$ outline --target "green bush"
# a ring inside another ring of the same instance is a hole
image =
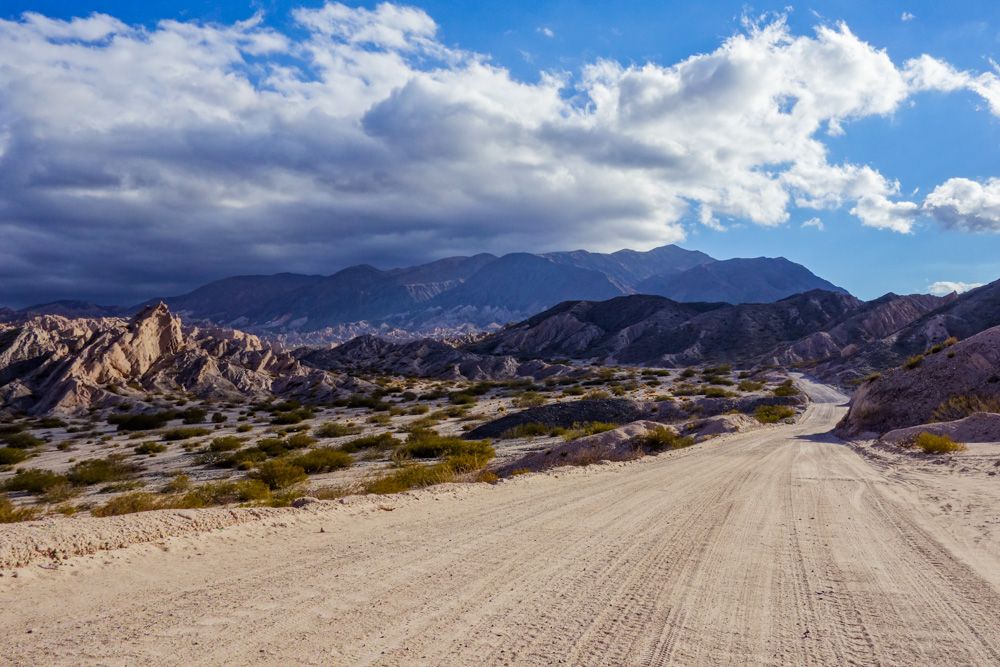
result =
[[[111,414],[106,421],[110,424],[117,425],[117,431],[142,431],[159,429],[165,426],[168,422],[177,417],[177,413],[171,411],[165,412],[145,414]]]
[[[161,453],[167,450],[167,446],[162,444],[151,441],[146,441],[134,447],[135,453],[141,455],[155,456],[157,453]]]
[[[308,474],[322,473],[349,467],[355,462],[350,454],[340,449],[325,447],[313,450],[291,459],[292,464],[301,468]]]
[[[28,458],[28,453],[21,449],[9,447],[0,447],[0,465],[10,465],[19,463]]]
[[[220,412],[215,412],[211,419],[212,423],[219,424],[224,423],[229,419],[226,415]]]
[[[914,369],[920,366],[924,357],[923,353],[912,356],[903,363],[903,367],[908,370]]]
[[[410,489],[426,487],[435,484],[448,482],[454,479],[455,473],[448,464],[443,463],[432,466],[411,465],[384,476],[370,480],[363,486],[362,491],[368,494],[388,494],[399,493]]]
[[[737,393],[713,386],[714,387],[708,387],[703,390],[703,395],[708,398],[728,398],[738,396]]]
[[[456,405],[473,405],[476,403],[476,399],[472,394],[461,392],[451,392],[448,396],[450,402]]]
[[[271,418],[270,423],[273,425],[292,425],[297,424],[303,421],[302,416],[294,412],[278,412]]]
[[[135,463],[126,461],[122,454],[113,454],[104,459],[92,459],[76,463],[69,470],[66,475],[70,482],[77,485],[89,485],[114,481],[121,481],[133,478],[142,467]]]
[[[681,437],[672,429],[661,426],[655,428],[643,435],[638,437],[634,444],[652,452],[658,452],[691,446],[696,443],[693,438],[689,436]]]
[[[249,474],[249,478],[258,480],[264,483],[272,490],[276,490],[286,488],[307,479],[307,474],[303,468],[282,459],[277,459],[263,462]]]
[[[207,416],[207,411],[204,409],[195,407],[191,407],[181,412],[180,415],[183,424],[190,425],[203,423]]]
[[[795,411],[787,406],[771,405],[762,405],[757,408],[754,414],[755,418],[760,422],[765,424],[776,423],[784,419],[795,416]]]
[[[91,510],[91,514],[96,517],[106,517],[162,509],[164,505],[160,498],[151,493],[141,491],[121,495],[111,499],[103,505]]]
[[[176,427],[162,432],[162,441],[177,441],[207,435],[212,432],[210,429],[197,427]]]
[[[355,453],[364,449],[376,449],[382,451],[395,448],[403,444],[401,440],[393,436],[389,432],[376,435],[371,435],[349,441],[340,445],[339,450],[349,453]]]
[[[313,445],[317,442],[317,439],[311,437],[304,433],[296,433],[285,438],[284,445],[287,449],[292,450],[307,448]]]
[[[545,404],[546,398],[540,394],[533,392],[525,392],[514,399],[514,403],[517,407],[524,408],[537,407]]]
[[[935,454],[941,454],[966,451],[967,447],[965,443],[955,442],[949,436],[943,435],[937,435],[925,432],[919,434],[916,439],[916,444],[924,453]]]
[[[50,488],[68,482],[66,477],[49,470],[32,468],[19,470],[14,476],[4,481],[2,485],[3,490],[10,491],[21,491],[36,495],[40,495]]]
[[[214,438],[209,445],[209,451],[219,453],[234,451],[239,449],[247,441],[243,438],[231,435]]]
[[[420,429],[410,433],[405,444],[398,450],[401,454],[410,456],[414,458],[433,458],[454,457],[466,455],[481,456],[487,456],[486,462],[493,457],[495,452],[487,441],[466,441],[459,438],[442,436],[434,431]]]
[[[313,433],[320,438],[330,438],[361,434],[362,428],[353,424],[343,424],[335,422],[326,422],[313,430]]]
[[[572,428],[568,430],[563,429],[553,430],[552,435],[561,435],[566,442],[571,441],[582,437],[596,434],[612,430],[618,428],[618,425],[609,423],[599,422],[574,423]]]
[[[39,512],[36,508],[20,507],[16,505],[5,496],[0,496],[0,523],[12,523],[33,520]]]
[[[738,390],[745,392],[751,392],[760,391],[764,386],[763,382],[758,382],[750,380],[742,380],[738,385]]]
[[[794,387],[792,380],[787,380],[772,391],[773,395],[777,397],[784,397],[797,395],[801,392]]]
[[[62,428],[68,426],[67,422],[55,417],[43,417],[37,419],[34,424],[34,428]]]
[[[544,424],[538,423],[527,423],[521,424],[507,430],[500,435],[500,439],[530,438],[531,437],[549,435],[552,429]]]
[[[965,394],[953,396],[939,405],[932,413],[930,422],[937,422],[952,421],[965,418],[976,412],[1000,413],[1000,397],[984,394]]]
[[[33,449],[44,445],[44,441],[29,433],[23,432],[16,432],[7,434],[0,435],[0,441],[4,442],[8,447],[20,449]]]
[[[241,424],[237,426],[236,431],[240,433],[244,433],[249,432],[253,429],[253,426],[249,424]]]

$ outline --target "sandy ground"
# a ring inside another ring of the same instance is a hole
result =
[[[317,506],[238,526],[70,559],[51,571],[32,565],[0,580],[0,662],[15,664],[187,664],[443,665],[502,664],[660,665],[803,664],[955,665],[1000,663],[1000,560],[986,515],[1000,521],[998,478],[937,468],[917,471],[864,455],[826,434],[844,412],[843,397],[824,387],[810,386],[815,401],[799,424],[716,438],[688,449],[632,462],[527,475],[496,485],[450,486],[402,496]]]

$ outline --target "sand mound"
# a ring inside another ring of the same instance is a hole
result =
[[[898,443],[907,440],[925,432],[937,435],[946,435],[958,442],[1000,442],[1000,414],[977,412],[963,419],[947,422],[926,424],[895,430],[884,435],[879,441],[886,443]]]
[[[602,460],[622,461],[634,458],[640,454],[633,444],[634,439],[656,428],[662,427],[676,431],[673,427],[663,425],[655,422],[639,420],[613,430],[577,439],[543,451],[530,454],[507,464],[497,471],[503,476],[515,470],[537,471],[557,466],[572,465],[584,465]]]
[[[691,422],[683,427],[681,431],[683,435],[693,436],[697,441],[708,437],[739,432],[746,432],[761,428],[762,424],[754,418],[744,414],[725,414]]]

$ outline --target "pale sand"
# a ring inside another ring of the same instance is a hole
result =
[[[841,395],[812,385],[817,400],[797,425],[716,438],[691,448],[638,461],[528,475],[497,485],[452,486],[411,494],[288,510],[258,521],[70,559],[52,571],[34,564],[0,579],[0,661],[13,664],[412,665],[541,664],[605,665],[858,664],[915,665],[992,664],[1000,663],[1000,563],[993,521],[1000,521],[1000,484],[995,477],[921,469],[911,472],[901,463],[864,457],[826,434],[844,412]]]

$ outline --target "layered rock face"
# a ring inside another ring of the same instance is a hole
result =
[[[1000,411],[1000,327],[993,327],[943,350],[925,356],[917,363],[908,364],[865,382],[854,394],[849,411],[837,429],[849,437],[878,434],[936,421],[948,421],[962,417],[978,409]]]
[[[278,394],[320,400],[357,388],[355,382],[304,366],[278,346],[237,330],[185,328],[163,303],[147,307],[131,319],[69,319],[57,316],[41,316],[0,331],[0,409],[26,411],[33,414],[77,412],[89,408],[125,404],[141,409],[155,393],[184,392],[203,399],[229,400]]]

